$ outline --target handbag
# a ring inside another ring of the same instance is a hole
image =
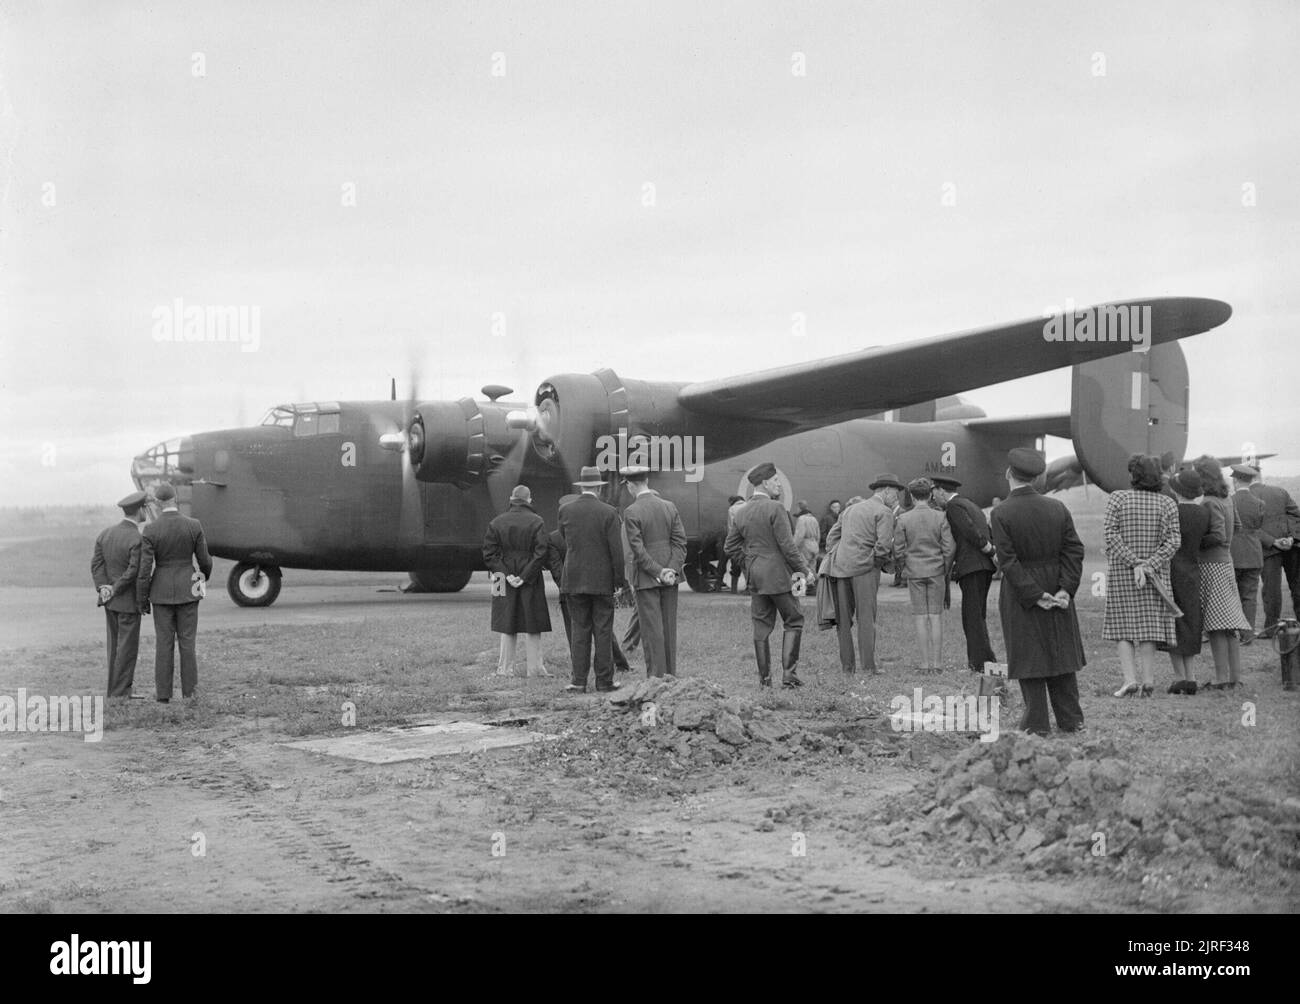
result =
[[[824,630],[837,626],[834,599],[834,585],[832,580],[827,574],[818,575],[815,592],[817,621],[819,628]]]

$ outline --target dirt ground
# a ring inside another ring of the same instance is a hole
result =
[[[564,697],[562,680],[493,677],[487,598],[381,595],[358,584],[359,600],[312,624],[276,622],[206,628],[200,616],[201,696],[196,704],[135,701],[110,705],[101,743],[68,734],[0,733],[0,909],[7,912],[208,911],[391,912],[603,911],[1294,911],[1298,903],[1294,853],[1300,822],[1300,694],[1281,691],[1273,653],[1260,643],[1247,650],[1244,691],[1123,701],[1108,696],[1119,678],[1114,653],[1100,641],[1100,601],[1085,597],[1083,615],[1090,665],[1080,679],[1089,740],[1109,742],[1134,770],[1159,777],[1180,794],[1230,792],[1271,807],[1263,853],[1238,861],[1163,856],[1100,862],[1070,872],[1037,866],[1003,841],[993,854],[974,853],[964,832],[928,835],[900,826],[920,819],[924,794],[975,739],[959,735],[894,733],[880,713],[894,695],[967,693],[956,610],[945,620],[948,671],[938,678],[914,674],[907,604],[886,595],[881,617],[882,676],[845,678],[838,669],[833,636],[810,628],[805,637],[802,692],[759,692],[752,663],[746,598],[684,594],[681,613],[682,673],[752,704],[769,721],[820,739],[729,747],[703,732],[681,733],[677,747],[644,748],[602,696]],[[543,744],[383,765],[306,752],[286,743],[401,725],[434,717],[473,719],[517,715],[557,739]],[[101,643],[54,640],[6,654],[0,674],[0,695],[103,693]],[[135,693],[151,697],[153,644],[145,633]],[[548,665],[563,673],[561,632],[547,637]],[[345,701],[356,706],[356,725],[341,724]],[[1020,706],[1014,694],[1002,728],[1012,727]],[[643,663],[634,656],[628,687],[643,678]],[[1197,678],[1209,678],[1208,656],[1199,661]],[[93,604],[68,616],[94,618]],[[300,597],[320,587],[296,582]]]

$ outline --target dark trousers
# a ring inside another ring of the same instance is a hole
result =
[[[571,683],[576,686],[586,687],[589,670],[594,655],[595,685],[598,691],[613,689],[614,673],[612,654],[614,605],[612,596],[597,594],[570,593],[567,598],[572,630],[571,645],[572,674]]]
[[[1074,732],[1083,726],[1083,716],[1079,701],[1076,673],[1069,673],[1054,676],[1019,679],[1019,685],[1026,706],[1019,725],[1022,730],[1042,735],[1050,734],[1048,709],[1049,701],[1056,720],[1058,730],[1064,732]]]
[[[1253,631],[1255,625],[1258,595],[1260,590],[1261,568],[1236,568],[1234,570],[1243,612]]]
[[[1268,630],[1276,625],[1281,615],[1282,607],[1281,581],[1284,573],[1290,590],[1294,615],[1300,618],[1300,547],[1293,547],[1289,550],[1265,555],[1262,572],[1264,619],[1264,629]]]
[[[849,578],[832,577],[834,603],[836,615],[836,628],[842,672],[855,673],[854,624],[856,619],[859,654],[863,671],[870,673],[876,673],[875,649],[877,605],[881,574],[878,568],[869,572]]]
[[[676,675],[678,586],[673,585],[635,590],[636,605],[646,663],[646,676]]]
[[[751,615],[753,623],[753,636],[755,641],[764,641],[769,637],[774,628],[778,612],[780,613],[783,629],[787,633],[802,630],[804,618],[798,601],[790,591],[785,593],[768,595],[754,593],[751,598]]]
[[[107,647],[108,679],[106,697],[127,697],[131,695],[138,652],[140,628],[140,616],[138,612],[116,612],[105,608],[107,631]]]
[[[993,573],[988,570],[980,570],[960,577],[957,581],[961,592],[961,619],[966,642],[968,667],[982,671],[985,663],[998,661],[989,641],[986,619],[987,599]]]
[[[572,640],[573,636],[571,618],[568,603],[568,594],[560,593],[559,601],[566,637],[566,643],[572,653]],[[613,662],[617,671],[622,672],[628,671],[630,667],[625,655],[611,632],[611,638]],[[635,625],[635,610],[633,616],[633,625]]]
[[[170,700],[173,691],[175,650],[179,647],[182,697],[193,697],[197,684],[196,640],[199,602],[182,604],[153,604],[153,614],[156,636],[155,678],[156,682],[156,697]]]

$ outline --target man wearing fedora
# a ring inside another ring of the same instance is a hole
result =
[[[973,672],[983,673],[985,663],[998,661],[991,647],[986,624],[987,597],[996,567],[993,558],[995,548],[991,540],[988,522],[982,510],[971,501],[958,493],[961,482],[949,476],[936,476],[931,479],[934,485],[934,500],[943,507],[956,544],[956,552],[950,576],[956,581],[961,593],[961,620],[966,643],[968,668]]]
[[[746,580],[751,596],[751,614],[754,644],[761,686],[771,686],[771,660],[769,639],[779,612],[783,625],[782,654],[782,685],[789,688],[803,686],[796,673],[803,622],[799,601],[793,594],[795,583],[806,583],[809,571],[794,542],[789,515],[778,499],[783,489],[775,465],[766,461],[756,466],[747,476],[754,489],[749,500],[737,510],[725,544],[725,551],[729,556],[742,558]]]
[[[1062,502],[1037,493],[1033,483],[1046,469],[1045,459],[1035,449],[1015,448],[1007,454],[1009,495],[991,514],[992,534],[1004,580],[998,598],[1010,679],[1018,680],[1025,703],[1020,729],[1041,735],[1050,733],[1049,702],[1060,732],[1075,732],[1083,727],[1076,674],[1086,663],[1073,597],[1081,582],[1084,548],[1076,533],[1070,512]]]
[[[175,651],[179,648],[182,697],[194,698],[198,680],[196,646],[199,601],[205,594],[204,585],[212,572],[212,561],[199,520],[179,513],[175,490],[169,483],[162,483],[154,491],[154,497],[161,507],[160,517],[143,530],[140,570],[137,582],[137,598],[143,613],[152,610],[156,636],[155,675],[157,701],[167,703],[173,694]]]
[[[100,534],[95,543],[91,569],[98,594],[98,605],[104,608],[106,617],[108,677],[106,696],[110,698],[130,698],[132,690],[140,634],[140,612],[136,588],[142,546],[139,526],[144,520],[145,493],[137,490],[116,503],[123,510],[124,518]]]
[[[877,597],[882,571],[892,559],[895,534],[895,509],[904,486],[893,473],[885,473],[878,476],[868,487],[875,493],[865,500],[848,505],[827,536],[827,574],[833,579],[837,634],[842,671],[852,675],[856,670],[852,621],[857,620],[858,647],[864,672],[879,673],[875,659]]]
[[[634,592],[647,676],[676,675],[678,583],[683,574],[687,541],[683,524],[675,504],[662,498],[648,486],[649,468],[633,466],[619,470],[633,499],[624,512],[624,526],[630,559],[628,577]]]
[[[614,691],[621,686],[614,681],[613,643],[614,596],[624,585],[624,558],[618,514],[613,507],[600,500],[597,494],[604,484],[599,468],[585,465],[574,485],[580,490],[579,496],[559,509],[558,524],[564,547],[564,555],[561,590],[566,594],[572,629],[571,648],[572,676],[566,692],[585,693],[594,650],[595,690],[602,692]]]

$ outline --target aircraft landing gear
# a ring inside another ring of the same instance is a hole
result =
[[[281,571],[277,566],[248,564],[240,562],[231,570],[227,583],[227,590],[232,600],[238,605],[245,607],[263,607],[271,605],[278,596],[281,588]]]

